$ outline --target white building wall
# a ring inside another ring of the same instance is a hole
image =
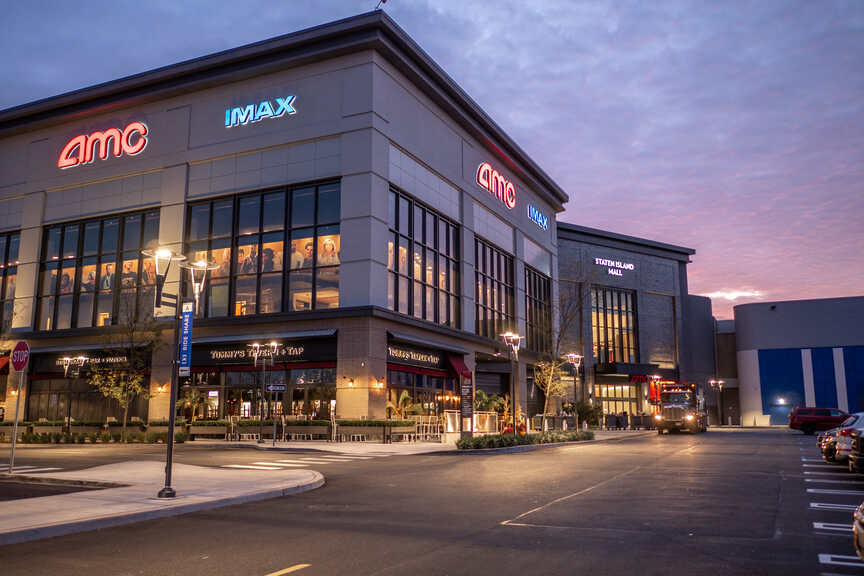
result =
[[[761,388],[759,370],[758,350],[744,350],[737,352],[739,392],[742,420],[742,425],[749,426],[769,426],[770,416],[762,414],[762,407]]]

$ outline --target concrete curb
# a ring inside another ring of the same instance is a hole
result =
[[[209,446],[214,447],[233,449],[249,449],[262,451],[281,452],[304,453],[331,454],[335,451],[315,448],[278,447],[229,443],[219,444],[214,443]],[[394,456],[407,456],[437,454],[451,454],[457,451],[454,445],[453,450],[433,450],[421,452],[400,453],[396,452],[391,453]],[[355,456],[363,456],[364,452],[357,452]],[[348,453],[341,453],[344,455]]]
[[[467,456],[474,455],[480,456],[487,455],[517,453],[557,447],[568,446],[574,447],[595,444],[625,441],[630,439],[643,437],[652,435],[652,431],[646,431],[621,437],[554,443],[525,445],[499,448],[473,449],[463,449],[447,453],[450,454],[454,453]]]
[[[161,509],[130,513],[67,523],[7,532],[0,534],[0,546],[8,545],[94,530],[184,514],[221,507],[298,494],[319,488],[325,484],[325,477],[318,472],[314,472],[316,476],[313,480],[304,484],[286,488],[274,489],[204,502],[198,502]]]

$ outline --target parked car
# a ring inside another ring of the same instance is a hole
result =
[[[836,436],[840,429],[839,428],[835,428],[826,431],[819,435],[820,440],[819,445],[820,452],[823,458],[828,462],[834,462],[836,454]]]
[[[805,434],[812,434],[817,431],[826,430],[839,426],[848,416],[848,414],[840,410],[832,408],[814,408],[796,407],[790,415],[789,422],[789,428],[800,430]]]
[[[848,456],[847,461],[849,469],[852,472],[864,473],[864,440],[861,435],[864,430],[858,428],[851,434],[850,438],[851,450]]]
[[[835,450],[834,461],[845,462],[848,458],[852,450],[852,434],[860,430],[864,425],[864,412],[860,412],[851,415],[843,422],[834,435],[835,441]]]
[[[855,550],[858,557],[864,560],[864,503],[862,503],[856,510],[853,515],[853,538]]]

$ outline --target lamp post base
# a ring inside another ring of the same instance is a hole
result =
[[[176,497],[176,492],[171,486],[166,486],[159,491],[157,495],[158,498],[172,498]]]

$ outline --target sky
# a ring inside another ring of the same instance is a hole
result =
[[[388,0],[384,9],[571,197],[559,220],[693,248],[696,252],[688,269],[690,293],[711,296],[716,318],[732,318],[732,306],[744,302],[864,295],[864,0],[698,2],[690,0],[617,1],[613,2],[538,1]],[[0,24],[0,110],[17,105],[371,10],[377,1],[124,1],[54,2],[36,0],[6,4]]]

